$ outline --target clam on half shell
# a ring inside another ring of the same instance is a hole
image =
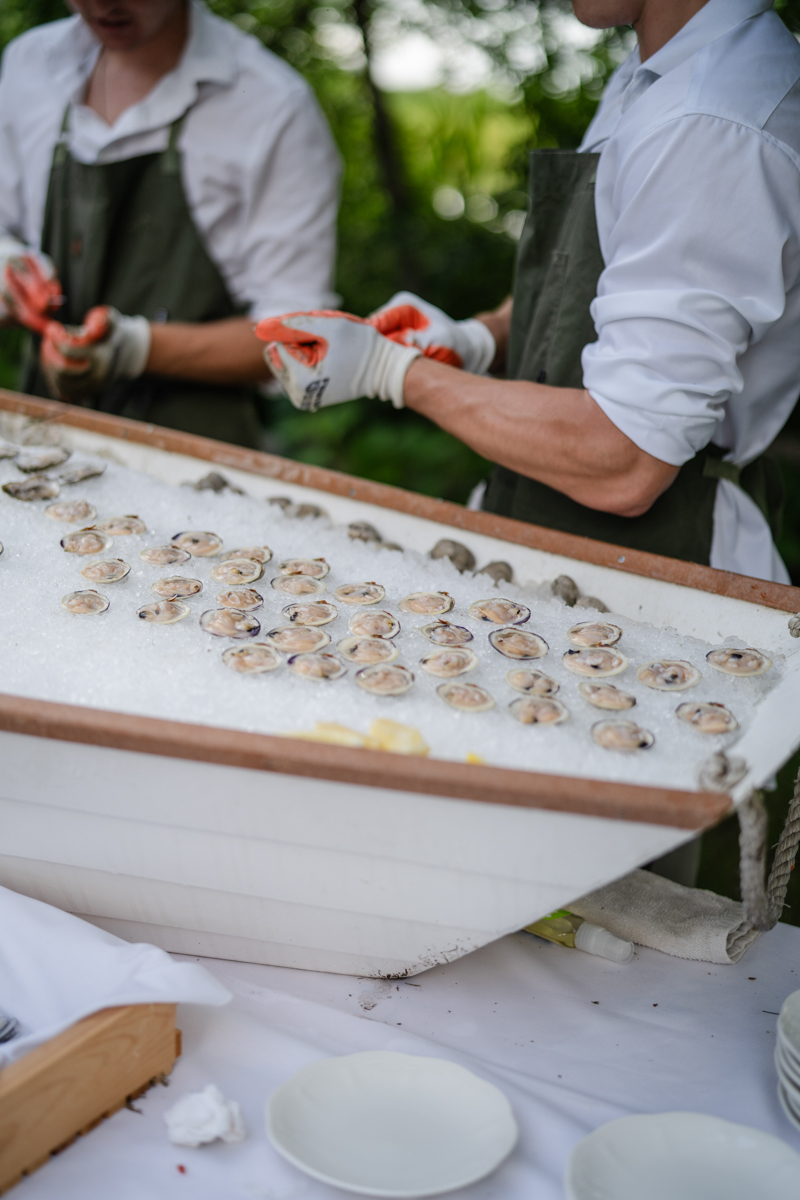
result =
[[[723,704],[715,702],[688,702],[678,706],[675,713],[679,719],[691,725],[699,731],[705,734],[717,735],[731,732],[739,726],[735,717]]]
[[[532,611],[525,605],[500,597],[472,602],[469,608],[469,614],[472,619],[498,625],[516,625],[523,624],[529,620]]]
[[[490,693],[480,686],[473,683],[454,681],[439,685],[436,690],[439,697],[450,706],[463,712],[476,712],[487,711],[495,707],[495,702]]]
[[[109,599],[94,590],[79,590],[64,596],[61,601],[61,606],[67,611],[76,616],[93,615],[106,611],[109,607]]]
[[[474,640],[474,635],[467,629],[442,619],[418,628],[418,632],[434,644],[442,646],[458,646],[463,645]]]
[[[127,577],[131,569],[129,565],[120,559],[107,559],[88,563],[81,571],[81,575],[88,580],[95,583],[112,583],[121,581]]]
[[[198,594],[203,590],[202,581],[192,578],[177,576],[171,576],[161,578],[151,585],[151,590],[158,596],[165,599],[185,599]]]
[[[509,705],[510,713],[522,724],[540,724],[544,725],[563,723],[569,719],[569,711],[559,700],[530,696],[520,696],[512,701]]]
[[[541,658],[547,655],[549,647],[544,639],[531,631],[523,630],[511,626],[505,628],[494,630],[489,634],[489,641],[493,648],[507,658],[518,660],[528,660]]]
[[[472,670],[479,665],[478,656],[470,649],[466,647],[452,647],[446,648],[434,649],[423,656],[420,660],[420,666],[428,673],[439,678],[450,679],[464,674]]]
[[[108,517],[96,522],[95,528],[113,537],[133,535],[140,535],[146,532],[146,525],[137,515],[127,515],[118,517]]]
[[[676,691],[685,690],[697,684],[701,678],[701,671],[685,660],[668,660],[664,659],[650,662],[642,665],[637,669],[636,674],[637,679],[648,687],[660,691]]]
[[[295,655],[290,658],[287,665],[292,672],[307,680],[314,681],[331,681],[339,678],[346,673],[346,667],[333,653],[327,653],[314,652]]]
[[[256,618],[241,610],[230,608],[220,608],[213,610],[208,610],[200,616],[200,626],[206,632],[215,636],[242,639],[256,637],[260,631],[260,623]],[[178,601],[173,603],[182,603]]]
[[[177,533],[169,540],[172,544],[188,552],[193,557],[211,557],[217,555],[222,549],[223,543],[221,538],[214,533],[206,531],[187,531]]]
[[[282,659],[276,650],[266,643],[252,642],[245,645],[236,647],[230,647],[222,653],[222,662],[233,671],[243,674],[257,674],[272,671],[281,665]]]
[[[337,618],[339,612],[333,604],[325,600],[306,602],[300,602],[288,605],[282,609],[282,615],[286,617],[289,622],[300,625],[317,626],[328,624]]]
[[[61,540],[60,545],[66,552],[76,554],[80,556],[100,554],[112,545],[112,540],[106,535],[92,528],[87,528],[67,534]]]
[[[394,638],[399,632],[401,627],[399,621],[388,611],[381,610],[375,611],[360,611],[351,616],[348,626],[351,634],[358,636],[373,637],[388,639]]]
[[[725,648],[711,651],[706,656],[706,660],[713,668],[726,674],[742,677],[750,677],[766,673],[772,667],[772,662],[768,657],[758,650],[751,648],[743,649]]]
[[[51,519],[71,524],[92,521],[96,516],[96,510],[94,506],[82,500],[62,502],[49,505],[45,510],[45,516]]]
[[[171,624],[180,621],[190,613],[190,608],[184,601],[176,599],[167,599],[145,605],[138,610],[137,614],[138,618],[145,622],[159,624]]]
[[[378,603],[385,599],[385,590],[382,585],[372,582],[364,582],[364,583],[346,584],[337,587],[333,594],[336,600],[344,604],[368,606]]]
[[[395,696],[403,694],[410,690],[414,682],[414,674],[404,666],[393,664],[377,664],[365,667],[356,672],[355,681],[359,687],[373,695],[380,696]]]
[[[596,744],[605,749],[629,753],[650,748],[654,745],[655,741],[654,735],[631,721],[621,720],[606,720],[595,723],[591,729],[591,735]]]
[[[409,594],[400,601],[399,607],[402,611],[424,616],[430,616],[443,615],[454,607],[454,600],[447,592],[436,592],[420,591]]]
[[[578,692],[586,700],[595,707],[606,710],[619,711],[630,709],[637,703],[634,696],[621,690],[611,683],[599,683],[583,682],[578,685]]]
[[[549,697],[555,695],[559,690],[560,685],[542,672],[520,668],[513,668],[506,673],[506,681],[513,689],[525,695],[531,695],[539,697]]]
[[[142,550],[139,555],[140,559],[152,565],[163,566],[187,562],[191,556],[187,551],[174,545],[163,545],[165,546],[148,547]]]
[[[247,547],[226,552],[222,557],[222,562],[231,559],[246,558],[257,562],[263,565],[271,560],[273,553],[269,546],[259,546]],[[241,651],[244,653],[246,648]]]
[[[622,635],[622,630],[617,626],[608,622],[590,621],[576,624],[566,632],[569,641],[578,646],[585,647],[609,647],[619,641]]]
[[[220,592],[217,596],[217,602],[223,607],[240,609],[245,612],[252,611],[261,607],[263,603],[263,598],[259,592],[252,588],[244,587],[230,589]]]
[[[583,648],[567,650],[562,657],[562,663],[571,673],[586,677],[602,677],[611,676],[622,672],[629,666],[629,660],[619,652],[606,648]]]
[[[331,640],[330,635],[318,627],[291,625],[285,625],[272,630],[266,635],[264,640],[284,654],[291,655],[316,652],[329,645]]]
[[[282,575],[306,575],[320,579],[328,575],[330,567],[324,558],[309,559],[305,558],[294,558],[285,560],[278,564],[278,572]]]
[[[356,636],[352,636],[339,641],[337,648],[342,657],[345,661],[358,664],[362,666],[391,662],[398,657],[398,649],[392,641],[385,638]]]
[[[279,575],[271,580],[271,588],[283,594],[296,597],[325,593],[326,585],[323,581],[310,576],[302,575],[283,576]]]
[[[251,559],[229,559],[215,565],[210,572],[213,580],[228,586],[246,585],[259,579],[263,572],[263,565]]]

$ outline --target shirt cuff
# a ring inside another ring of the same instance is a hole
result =
[[[668,464],[680,467],[711,441],[718,424],[717,420],[692,421],[673,415],[661,415],[612,400],[593,388],[589,388],[589,394],[615,426],[643,451]]]

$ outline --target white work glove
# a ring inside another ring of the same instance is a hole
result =
[[[488,328],[478,319],[455,321],[440,309],[409,292],[399,292],[368,318],[369,322],[389,339],[408,346],[417,346],[427,357],[481,376],[487,373],[496,353],[496,343]]]
[[[313,412],[320,408],[356,399],[363,396],[390,400],[397,409],[403,407],[403,386],[406,373],[412,361],[422,353],[419,349],[400,345],[384,337],[367,321],[349,314],[331,311],[288,314],[263,320],[256,325],[256,335],[266,343],[265,360],[296,408]]]
[[[151,326],[144,316],[124,316],[108,305],[90,309],[80,327],[68,326],[52,321],[47,325],[40,349],[40,362],[52,394],[58,399],[73,401],[91,397],[117,381],[136,378],[142,374],[149,358],[151,343]]]
[[[0,321],[13,320],[40,335],[46,326],[62,303],[61,288],[51,258],[32,249],[9,235],[0,236]]]

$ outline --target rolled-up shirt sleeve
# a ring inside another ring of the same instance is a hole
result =
[[[725,416],[726,401],[744,389],[738,358],[784,314],[787,292],[800,277],[800,237],[796,199],[800,191],[798,164],[760,131],[717,117],[694,115],[677,118],[646,134],[620,161],[611,145],[601,159],[597,179],[598,201],[612,210],[613,219],[600,243],[605,265],[591,310],[599,338],[582,352],[584,386],[614,424],[639,447],[667,464],[683,465],[711,440]]]

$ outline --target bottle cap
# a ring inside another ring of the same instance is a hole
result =
[[[591,954],[621,963],[627,963],[633,958],[634,952],[633,942],[618,937],[607,930],[588,921],[584,921],[577,930],[575,936],[575,947]]]

